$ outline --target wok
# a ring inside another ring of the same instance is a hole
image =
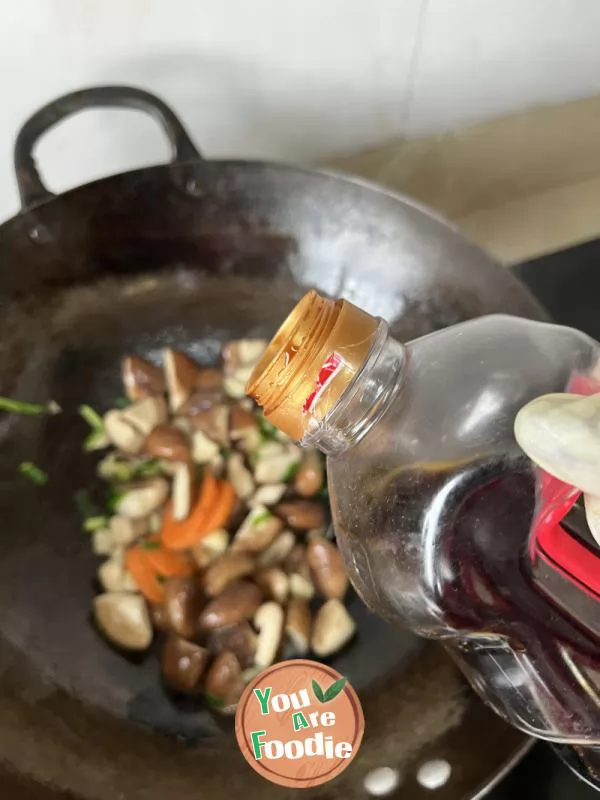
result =
[[[0,227],[0,393],[34,401],[56,400],[65,410],[59,417],[1,417],[0,487],[3,516],[0,543],[0,755],[11,771],[79,798],[225,798],[240,790],[247,799],[284,797],[288,792],[257,777],[243,761],[226,723],[205,711],[187,712],[170,704],[160,688],[156,658],[133,664],[109,649],[97,636],[88,618],[97,564],[72,501],[77,488],[95,485],[94,461],[81,450],[86,427],[74,411],[84,401],[103,411],[120,393],[118,364],[124,354],[135,352],[155,360],[166,345],[183,349],[204,364],[213,361],[223,340],[245,336],[269,336],[308,287],[347,298],[390,321],[394,336],[405,340],[477,315],[501,312],[543,319],[544,311],[513,276],[497,266],[449,225],[408,199],[349,178],[262,162],[204,160],[171,110],[156,97],[129,87],[100,87],[73,93],[48,104],[25,123],[15,142],[15,164],[23,211]],[[368,797],[362,782],[370,770],[384,766],[402,770],[404,799],[430,795],[415,779],[418,764],[435,757],[451,762],[452,778],[437,794],[441,798],[469,798],[490,784],[524,752],[528,742],[475,699],[442,649],[384,625],[353,599],[359,632],[356,643],[332,663],[353,683],[363,702],[367,726],[362,750],[349,771],[312,794],[321,797]],[[145,110],[163,126],[173,150],[173,162],[99,180],[56,197],[43,186],[33,159],[34,144],[46,130],[70,114],[94,106],[125,106]],[[46,487],[34,487],[17,474],[20,461],[34,461],[51,475]]]

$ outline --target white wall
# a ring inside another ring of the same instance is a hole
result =
[[[2,102],[0,133],[0,218],[15,212],[17,205],[11,161],[14,132],[30,112],[57,95],[86,85],[121,82],[136,84],[161,94],[181,116],[207,156],[247,155],[300,161],[322,159],[377,145],[395,137],[451,128],[533,105],[592,94],[600,91],[600,0],[101,0],[6,0],[0,3],[0,97]],[[49,185],[60,190],[95,177],[167,158],[167,148],[155,124],[135,112],[90,112],[60,127],[43,140],[37,152]]]

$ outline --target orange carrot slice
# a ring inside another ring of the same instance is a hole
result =
[[[204,525],[203,536],[219,528],[223,527],[229,518],[233,509],[236,499],[236,495],[232,485],[224,481],[221,481],[217,500],[211,511],[206,518]]]
[[[159,580],[147,557],[147,552],[138,547],[130,547],[125,554],[125,564],[139,590],[145,598],[151,602],[161,604],[164,602],[164,589]]]
[[[164,514],[161,535],[163,546],[173,550],[184,550],[189,548],[203,535],[205,519],[212,510],[218,498],[219,484],[211,472],[207,471],[204,477],[199,496],[195,506],[185,520],[177,521],[173,519],[171,502],[168,504]]]
[[[188,558],[182,553],[160,547],[159,549],[152,549],[146,550],[148,561],[155,572],[164,577],[187,576],[192,573],[192,566]]]

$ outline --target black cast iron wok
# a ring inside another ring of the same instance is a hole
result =
[[[16,141],[15,162],[24,211],[0,227],[0,393],[35,401],[56,400],[66,411],[55,418],[1,417],[0,484],[2,511],[0,545],[0,757],[17,772],[82,798],[145,800],[231,797],[238,790],[249,800],[290,794],[258,777],[243,761],[229,730],[207,712],[186,713],[173,707],[161,692],[155,658],[136,666],[113,652],[97,637],[88,620],[96,564],[72,500],[76,489],[94,483],[94,463],[80,448],[86,427],[73,412],[83,401],[105,410],[120,393],[118,363],[123,354],[137,352],[154,359],[166,344],[184,349],[203,362],[211,362],[226,338],[270,335],[307,287],[347,298],[391,321],[394,334],[404,340],[477,315],[501,311],[540,319],[545,314],[517,280],[491,262],[447,224],[409,200],[347,178],[266,163],[203,160],[170,108],[144,91],[123,87],[102,87],[73,93],[46,106],[26,122]],[[359,691],[368,726],[360,755],[338,780],[313,792],[319,797],[368,797],[362,782],[369,771],[380,766],[398,767],[403,773],[402,797],[430,796],[414,779],[417,766],[431,757],[448,759],[453,770],[450,782],[436,793],[441,798],[471,798],[522,753],[527,741],[475,700],[442,650],[377,621],[355,600],[353,610],[359,622],[358,641],[333,663]],[[62,118],[90,106],[126,106],[145,110],[161,123],[173,147],[173,163],[110,177],[55,197],[42,185],[31,154],[38,137]],[[47,487],[34,487],[17,474],[23,460],[33,460],[51,474]]]

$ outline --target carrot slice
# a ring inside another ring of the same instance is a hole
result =
[[[168,504],[164,514],[161,535],[163,546],[173,550],[182,550],[190,548],[203,534],[205,520],[218,498],[219,483],[211,472],[207,470],[205,474],[199,496],[195,506],[186,519],[181,521],[174,520],[172,513],[172,503]]]
[[[164,602],[164,589],[158,580],[156,574],[147,557],[148,553],[138,547],[130,547],[125,554],[125,565],[143,596],[151,602],[161,604]]]
[[[163,548],[158,549],[150,549],[146,551],[148,560],[155,572],[164,577],[185,576],[192,574],[192,566],[189,560],[181,553]]]
[[[224,526],[230,516],[236,500],[236,495],[232,485],[221,480],[219,494],[217,500],[210,513],[206,518],[202,535],[206,535],[211,532]]]

